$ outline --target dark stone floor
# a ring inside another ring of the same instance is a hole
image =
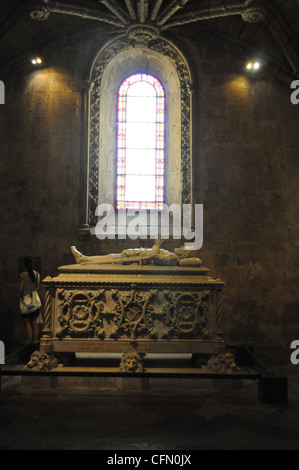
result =
[[[71,387],[51,389],[21,386],[15,377],[2,377],[2,387],[0,397],[0,450],[106,450],[117,451],[128,450],[132,452],[150,451],[243,450],[299,450],[299,366],[292,365],[285,356],[265,356],[268,367],[272,361],[272,372],[288,378],[288,402],[281,404],[262,403],[258,396],[256,381],[244,381],[241,387],[225,385],[192,389],[189,382],[177,389],[165,385],[162,389],[128,390],[97,390]]]

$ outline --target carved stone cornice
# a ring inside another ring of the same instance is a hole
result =
[[[198,285],[199,279],[198,275],[190,276],[183,275],[179,276],[172,275],[167,276],[159,275],[154,276],[144,274],[141,279],[139,274],[125,276],[121,274],[101,274],[101,285],[109,288],[134,286],[145,287],[152,286],[156,287],[166,285],[174,287],[190,285],[194,288]],[[57,286],[66,288],[71,286],[76,287],[80,285],[89,288],[94,287],[99,285],[99,274],[91,274],[87,275],[79,274],[61,274],[55,278],[48,277],[43,280],[43,284],[46,286]],[[216,288],[222,289],[224,284],[221,280],[214,280],[208,277],[203,276],[200,280],[201,282],[201,287],[208,288],[212,285]]]

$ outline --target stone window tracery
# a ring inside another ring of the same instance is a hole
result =
[[[86,174],[82,176],[83,184],[82,220],[80,228],[91,229],[97,224],[96,210],[99,204],[109,204],[117,209],[117,123],[118,91],[122,82],[129,76],[144,73],[158,78],[163,85],[167,100],[165,110],[165,138],[164,161],[166,170],[164,177],[163,204],[190,204],[192,188],[191,173],[191,139],[191,97],[192,80],[191,73],[185,58],[173,44],[161,38],[152,41],[146,45],[137,43],[134,47],[124,38],[120,38],[109,43],[100,50],[93,62],[88,79],[89,83],[86,114],[87,124],[87,134],[86,145],[87,149],[86,166]]]

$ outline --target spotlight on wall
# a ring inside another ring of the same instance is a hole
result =
[[[32,57],[31,59],[31,63],[34,65],[38,65],[42,64],[42,59],[38,56],[36,57]]]
[[[45,62],[44,57],[45,55],[44,46],[41,42],[39,38],[34,38],[31,45],[28,49],[28,55],[27,55],[29,62],[32,66],[36,68],[38,67],[45,66],[44,62]]]
[[[246,65],[246,69],[249,70],[258,70],[260,67],[260,63],[257,61],[253,62],[248,62]]]

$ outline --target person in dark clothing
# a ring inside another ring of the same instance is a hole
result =
[[[21,273],[20,275],[19,290],[20,288],[21,297],[32,293],[33,291],[38,290],[40,283],[40,274],[33,269],[33,263],[31,258],[26,257],[24,261],[25,266],[27,271]],[[38,341],[39,331],[37,322],[37,318],[40,312],[37,309],[36,311],[29,313],[21,315],[25,325],[27,337],[27,341]]]

